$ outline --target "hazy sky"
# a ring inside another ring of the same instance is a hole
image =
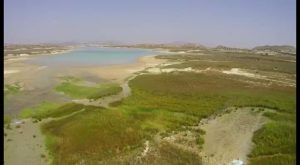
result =
[[[296,45],[296,0],[4,0],[4,40],[8,43],[27,43],[50,42],[81,41],[106,41],[111,40],[125,42],[161,42],[169,42],[180,41],[200,43],[209,46],[215,46],[220,44],[228,46],[245,47],[252,47],[257,45],[274,44],[283,44]]]

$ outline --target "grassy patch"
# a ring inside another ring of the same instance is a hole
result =
[[[83,80],[77,77],[69,76],[61,76],[63,77],[58,77],[62,80],[68,82],[74,82],[72,83],[82,82]]]
[[[4,117],[4,125],[9,124],[11,121],[11,117],[10,116],[5,114]]]
[[[208,67],[223,69],[238,68],[257,70],[264,71],[276,71],[273,69],[277,67],[276,72],[296,74],[296,64],[285,60],[295,60],[295,58],[287,56],[286,57],[274,56],[263,56],[254,54],[242,53],[230,53],[210,51],[206,51],[204,55],[193,54],[175,55],[161,55],[157,57],[159,58],[173,60],[180,60],[184,63],[166,66],[166,68],[182,68],[191,67],[197,69],[204,69]],[[211,62],[216,61],[218,62]]]
[[[291,165],[296,164],[296,157],[295,155],[285,154],[277,154],[275,155],[268,155],[256,157],[250,159],[250,163],[254,165]]]
[[[122,91],[122,89],[119,85],[115,84],[101,84],[97,86],[85,86],[81,84],[74,83],[74,81],[67,81],[63,82],[55,88],[56,91],[61,92],[62,92],[67,95],[74,98],[80,98],[97,99],[107,96],[116,94]]]
[[[7,104],[9,99],[15,95],[21,94],[20,93],[22,89],[22,87],[19,82],[15,82],[17,83],[9,84],[5,84],[4,87],[4,103],[3,101],[4,107],[4,111],[6,108],[5,109],[6,105]],[[5,125],[5,121],[4,119],[4,123]],[[4,118],[5,120],[5,117]]]
[[[133,90],[133,96],[124,101],[124,104],[133,105],[133,101],[136,106],[146,107],[149,109],[160,108],[170,112],[179,112],[188,115],[198,116],[200,118],[210,115],[219,109],[234,106],[251,106],[276,109],[277,113],[265,113],[266,116],[274,120],[274,122],[270,123],[255,133],[253,141],[257,144],[251,155],[251,160],[260,161],[265,161],[273,158],[255,159],[263,155],[272,155],[282,153],[289,155],[287,158],[293,158],[295,155],[295,132],[295,111],[296,107],[295,88],[274,86],[266,88],[262,87],[251,88],[241,82],[226,77],[202,74],[188,73],[177,74],[147,75],[140,76],[130,82],[131,87]],[[204,142],[199,137],[197,141],[200,145]],[[159,123],[154,120],[151,121]]]
[[[291,124],[296,122],[296,115],[293,113],[286,113],[282,112],[284,113],[269,112],[265,112],[264,115],[265,116],[279,123],[280,122],[289,123]]]
[[[4,92],[7,94],[14,94],[18,93],[21,89],[21,85],[19,83],[16,83],[12,84],[5,84],[4,88]]]
[[[101,84],[103,85],[99,85],[94,93],[88,96],[88,99],[98,99],[103,97],[117,94],[122,91],[122,88],[117,84]]]
[[[20,114],[20,117],[24,118],[28,118],[41,119],[51,117],[61,117],[83,109],[89,109],[93,106],[86,106],[79,104],[74,103],[60,104],[52,103],[48,102],[44,102],[34,107],[29,108],[25,108]]]
[[[196,139],[196,143],[197,143],[200,149],[202,149],[204,142],[204,138],[203,140],[202,136],[198,136]]]
[[[214,75],[190,73],[181,73],[179,74],[145,75],[139,76],[133,80],[129,84],[132,89],[133,96],[129,99],[127,99],[127,103],[133,104],[134,102],[139,105],[146,107],[166,109],[172,111],[188,113],[202,117],[202,116],[206,116],[217,110],[232,106],[261,106],[274,108],[282,111],[291,112],[295,111],[295,92],[294,88],[284,87],[268,87],[270,88],[259,87],[253,88],[242,82],[236,81],[225,75]]]
[[[122,105],[123,101],[124,100],[118,100],[120,101],[116,101],[109,104],[109,106],[114,107],[118,107],[116,106]]]
[[[116,110],[104,111],[100,108],[96,108],[92,110],[85,111],[81,113],[61,120],[49,122],[42,126],[42,130],[47,135],[47,146],[54,158],[54,164],[75,164],[81,160],[84,160],[93,164],[104,157],[108,157],[124,151],[130,146],[134,148],[136,146],[141,145],[141,140],[145,136],[141,130],[139,121],[129,118],[121,112]]]
[[[21,86],[18,82],[17,83],[11,84],[5,84],[4,87],[4,101],[6,100],[8,96],[18,94],[21,90],[22,87]]]
[[[28,108],[23,109],[20,113],[20,117],[23,118],[31,118],[29,117],[35,118],[39,118],[37,119],[43,118],[44,115],[45,117],[47,113],[48,115],[52,111],[60,106],[59,104],[47,102],[42,102],[36,106]]]
[[[202,161],[200,157],[195,153],[188,151],[180,149],[174,146],[167,143],[162,143],[158,148],[158,154],[161,156],[157,157],[153,156],[154,157],[149,156],[149,157],[145,162],[144,164],[155,164],[155,162],[159,162],[160,164],[169,165],[181,165],[185,164],[194,165],[201,165],[202,163]]]
[[[250,155],[250,163],[253,164],[295,164],[296,148],[296,117],[295,113],[290,113],[266,112],[264,115],[270,118],[273,122],[268,123],[261,129],[255,132],[253,140],[256,145]]]
[[[251,156],[256,157],[254,156],[265,155],[270,155],[274,154],[283,153],[288,154],[297,152],[296,151],[296,138],[295,134],[296,132],[295,125],[289,124],[290,123],[278,122],[273,122],[266,124],[263,128],[257,131],[254,136],[254,142],[256,145],[255,149],[252,152]]]

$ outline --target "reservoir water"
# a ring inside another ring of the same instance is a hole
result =
[[[99,65],[101,66],[106,65],[119,64],[123,64],[132,63],[140,57],[148,55],[153,55],[158,53],[152,50],[146,49],[121,48],[102,48],[86,47],[84,48],[79,48],[63,54],[53,55],[41,56],[33,58],[27,61],[28,62],[33,64],[37,64],[47,66],[71,66],[69,65],[82,66]]]

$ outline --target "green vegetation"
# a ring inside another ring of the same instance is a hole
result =
[[[268,123],[261,129],[256,132],[253,139],[256,145],[250,156],[250,164],[295,164],[295,146],[296,141],[295,124],[296,117],[295,112],[296,108],[295,95],[295,88],[290,89],[278,86],[274,86],[269,88],[262,88],[252,91],[246,91],[242,89],[236,93],[234,89],[230,93],[225,92],[226,96],[231,93],[237,95],[236,99],[229,100],[226,105],[234,105],[238,106],[249,105],[259,107],[259,111],[262,111],[262,108],[270,108],[275,109],[279,112],[274,113],[268,112],[264,114],[273,121]],[[285,73],[296,74],[296,64],[285,61],[286,60],[296,60],[292,57],[266,56],[262,56],[250,54],[236,53],[213,52],[217,56],[211,56],[212,52],[204,52],[208,55],[198,56],[195,54],[164,56],[160,58],[177,59],[181,59],[184,63],[166,66],[166,68],[183,68],[190,67],[198,69],[204,69],[208,67],[223,69],[238,68],[251,69],[261,71],[266,71],[273,72],[275,67],[276,73]],[[217,62],[209,62],[211,61],[219,61]]]
[[[11,117],[8,115],[4,115],[4,125],[9,124],[11,121]]]
[[[62,79],[64,80],[61,84],[56,87],[55,90],[59,92],[62,92],[67,95],[74,98],[79,98],[98,99],[107,96],[116,94],[122,91],[122,88],[117,84],[112,83],[104,84],[100,84],[96,86],[86,86],[83,81],[77,78],[71,77],[63,77]]]
[[[47,102],[44,102],[36,106],[22,110],[20,114],[20,117],[25,118],[31,118],[38,119],[38,120],[50,117],[61,117],[83,109],[89,109],[94,107],[92,106],[86,106],[79,104],[73,103],[59,104]]]
[[[286,154],[275,154],[273,155],[263,155],[258,157],[252,158],[250,159],[251,163],[251,164],[256,165],[291,165],[296,164],[296,157],[294,155]]]
[[[156,133],[165,132],[169,132],[180,129],[182,125],[193,125],[198,123],[201,118],[209,116],[227,107],[236,106],[248,106],[265,107],[277,109],[281,113],[292,113],[295,109],[296,102],[294,88],[273,86],[267,87],[258,87],[254,88],[250,87],[244,82],[234,80],[231,76],[190,73],[178,73],[174,74],[148,75],[141,75],[130,81],[129,85],[132,90],[132,95],[124,99],[113,108],[108,110],[104,110],[95,107],[73,116],[59,120],[46,123],[43,127],[43,131],[47,136],[47,145],[54,159],[54,165],[58,162],[66,164],[73,164],[81,159],[91,163],[111,158],[119,153],[125,153],[131,151],[140,146],[141,147],[144,139],[151,139]],[[203,132],[200,131],[197,139],[200,149],[203,142]],[[288,137],[294,137],[295,135],[293,131],[287,131]],[[256,144],[263,143],[261,139],[255,136]],[[272,138],[285,135],[276,134],[269,134]],[[262,154],[258,152],[252,156]],[[278,126],[270,127],[271,130]],[[277,129],[281,129],[285,126],[281,126]],[[279,140],[278,145],[283,144]],[[255,148],[262,148],[259,145]],[[260,130],[262,133],[266,130]],[[73,155],[71,158],[67,155]],[[289,146],[294,144],[288,143]],[[272,146],[269,150],[273,150]]]
[[[73,116],[56,121],[52,121],[43,125],[42,130],[48,135],[47,140],[47,146],[54,159],[54,164],[60,163],[67,164],[74,164],[80,160],[84,160],[91,163],[100,160],[104,157],[115,155],[118,152],[126,151],[127,146],[135,147],[141,145],[141,141],[145,136],[141,130],[139,121],[129,117],[125,114],[117,110],[104,110],[101,108],[95,108],[92,110],[87,110]],[[98,154],[91,154],[96,153]]]
[[[201,165],[202,163],[201,158],[195,153],[185,150],[183,150],[172,145],[167,143],[162,143],[162,144],[158,146],[158,152],[160,156],[159,158],[155,157],[156,156],[151,157],[146,160],[145,160],[143,164],[154,164],[157,162],[161,163],[159,164],[170,165],[181,165],[185,164],[194,165]]]
[[[110,107],[115,107],[121,105],[123,102],[123,100],[118,100],[120,101],[116,101],[109,104]]]
[[[142,148],[145,140],[151,141],[154,136],[158,134],[165,136],[171,135],[173,131],[182,131],[183,126],[196,125],[201,119],[217,113],[229,107],[259,107],[257,111],[262,111],[266,108],[277,110],[274,112],[264,112],[265,116],[272,120],[263,127],[255,132],[253,140],[256,145],[250,155],[250,164],[295,164],[295,146],[296,138],[295,123],[296,95],[295,88],[273,84],[269,86],[251,86],[248,82],[249,78],[218,73],[198,73],[178,72],[176,73],[167,73],[156,75],[141,75],[130,81],[129,85],[133,94],[122,100],[110,104],[113,108],[108,109],[71,103],[64,105],[42,105],[23,112],[25,116],[40,119],[47,117],[60,117],[85,108],[82,112],[43,124],[42,130],[46,137],[46,143],[53,159],[53,164],[75,164],[82,160],[88,164],[95,164],[100,162],[108,162],[116,158],[120,155],[137,156],[133,154]],[[183,55],[161,56],[172,60],[182,60],[183,64],[177,64],[165,67],[190,67],[203,69],[210,67],[220,69],[241,68],[272,72],[276,66],[276,73],[295,74],[295,64],[284,61],[278,57],[252,55],[247,54],[210,52],[212,54],[202,56],[191,54]],[[55,89],[71,97],[95,99],[117,93],[122,89],[117,85],[113,84],[90,86],[85,85],[83,81],[69,77],[64,77],[62,83]],[[155,162],[162,162],[162,164],[201,164],[200,158],[193,153],[177,148],[173,145],[164,143],[156,146],[158,157],[149,157],[142,162],[149,165]],[[195,130],[197,135],[196,142],[201,150],[205,132],[201,130]],[[200,60],[222,60],[225,62],[209,62]],[[210,56],[214,53],[219,56]],[[127,164],[133,164],[129,160]],[[289,56],[283,59],[288,60]]]
[[[12,129],[10,125],[10,123],[8,123],[7,125],[6,123],[5,129],[9,129],[8,130]]]
[[[266,112],[264,115],[270,118],[272,121],[268,123],[261,129],[254,133],[254,142],[256,146],[250,155],[250,160],[251,164],[259,164],[257,165],[264,164],[295,164],[296,154],[296,117],[295,112],[286,113],[286,112],[281,113],[279,112],[274,113],[272,112]]]
[[[199,148],[202,149],[204,143],[204,139],[200,136],[199,135],[196,139],[196,143],[197,143]]]
[[[94,100],[104,97],[117,94],[122,91],[122,89],[119,85],[115,84],[101,84],[103,85],[99,85],[95,91],[95,92],[88,96],[88,99],[94,99]]]
[[[44,158],[47,157],[43,154],[39,155],[42,157],[40,158]]]
[[[253,156],[264,155],[272,155],[280,153],[288,154],[291,153],[295,153],[296,149],[295,143],[296,137],[292,135],[295,134],[295,126],[289,123],[276,122],[273,122],[266,124],[263,128],[256,132],[254,140],[257,146],[255,150],[253,150],[252,154]]]
[[[13,84],[5,84],[4,87],[4,101],[6,100],[8,96],[18,94],[20,92],[22,87],[21,87],[20,83],[17,82]]]
[[[198,132],[200,135],[205,135],[207,133],[202,129],[198,129],[194,131]]]
[[[52,111],[60,106],[59,104],[47,102],[43,102],[38,105],[30,108],[26,108],[21,111],[20,116],[20,117],[25,118],[30,118],[30,117],[39,119],[44,117],[47,114],[51,113]]]
[[[18,83],[10,84],[5,84],[4,88],[4,92],[7,94],[14,94],[18,93],[21,89],[21,85],[17,82]]]
[[[179,61],[179,60],[183,63],[165,66],[165,68],[182,68],[191,67],[195,69],[205,69],[209,67],[214,68],[224,69],[239,68],[255,70],[262,71],[275,71],[275,67],[277,72],[281,73],[285,73],[296,74],[296,67],[295,63],[288,62],[288,60],[294,61],[295,59],[288,56],[287,57],[277,56],[263,56],[254,54],[242,53],[232,53],[218,52],[206,51],[204,55],[193,54],[175,55],[161,55],[157,57],[159,58]]]
[[[83,80],[77,77],[69,76],[63,76],[58,78],[60,78],[60,79],[67,82],[71,82],[75,83],[78,82],[82,82]]]
[[[14,95],[19,94],[22,88],[19,82],[15,82],[17,83],[9,84],[5,84],[4,87],[4,107],[5,105],[6,104],[8,99],[9,99],[9,97]],[[11,116],[7,114],[6,113],[5,111],[4,114],[4,125],[5,125],[9,124],[11,120]]]

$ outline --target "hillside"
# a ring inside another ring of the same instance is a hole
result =
[[[252,50],[256,51],[257,52],[265,52],[282,53],[294,55],[296,54],[296,48],[294,46],[284,45],[275,45],[273,46],[267,45],[263,46],[258,46],[253,48]]]

